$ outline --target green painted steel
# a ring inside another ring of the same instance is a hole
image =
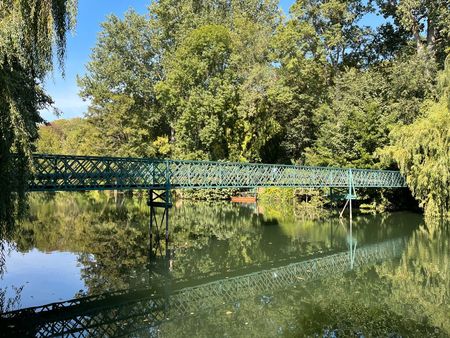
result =
[[[71,191],[92,190],[173,189],[188,188],[192,189],[215,188],[293,187],[304,188],[319,188],[326,187],[349,188],[397,188],[406,187],[406,182],[398,171],[358,169],[348,169],[324,167],[220,162],[168,160],[141,158],[106,157],[86,156],[57,155],[34,154],[33,159],[35,170],[28,187],[29,191]]]

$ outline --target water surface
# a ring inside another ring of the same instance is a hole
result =
[[[425,223],[420,215],[409,213],[388,213],[376,215],[355,215],[351,224],[348,219],[331,216],[313,219],[307,210],[295,206],[270,203],[243,206],[226,202],[177,202],[170,215],[171,240],[167,251],[163,242],[156,256],[149,254],[149,215],[145,200],[98,193],[33,194],[29,215],[12,238],[3,239],[3,259],[0,286],[0,301],[3,311],[38,308],[4,315],[1,325],[8,325],[8,333],[40,335],[69,333],[96,336],[230,337],[339,336],[391,336],[418,337],[427,336],[450,337],[450,235],[448,225],[440,222]],[[48,303],[59,303],[44,308]]]

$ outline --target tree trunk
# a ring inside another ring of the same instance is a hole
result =
[[[416,43],[416,47],[417,53],[418,55],[422,55],[424,51],[424,45],[421,39],[420,34],[419,28],[419,24],[416,22],[413,27],[413,33],[414,39]]]
[[[433,20],[430,18],[428,18],[428,22],[427,24],[428,28],[427,33],[427,48],[430,53],[434,56],[435,56],[436,46],[436,32]]]

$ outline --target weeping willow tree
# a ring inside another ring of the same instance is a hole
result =
[[[65,55],[66,33],[74,28],[77,6],[77,0],[0,0],[0,162],[0,230],[4,233],[11,230],[14,219],[24,208],[26,180],[31,170],[30,156],[32,151],[32,143],[37,137],[37,124],[43,121],[39,113],[41,109],[51,107],[53,102],[43,89],[43,82],[47,74],[54,69],[54,59],[63,73],[63,63]],[[15,152],[18,156],[11,156]]]
[[[441,95],[439,101],[425,104],[426,109],[423,115],[412,124],[395,128],[392,133],[394,144],[385,151],[398,163],[401,171],[406,177],[409,188],[424,208],[426,216],[450,216],[450,90],[450,58],[448,56],[445,69],[442,73],[440,81]]]

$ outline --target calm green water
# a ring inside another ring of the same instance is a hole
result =
[[[117,197],[97,193],[33,194],[29,215],[12,238],[3,239],[3,260],[0,283],[0,305],[5,312],[64,301],[47,311],[36,310],[2,316],[0,327],[2,334],[39,336],[69,334],[74,336],[189,337],[348,337],[369,337],[373,336],[400,337],[450,337],[450,226],[438,222],[426,224],[420,215],[409,213],[354,216],[353,222],[333,216],[312,221],[309,212],[290,205],[261,204],[245,206],[228,203],[208,203],[178,202],[170,214],[171,241],[167,251],[163,242],[156,257],[148,254],[148,209],[144,199]],[[41,311],[40,315],[34,315],[32,311]]]

